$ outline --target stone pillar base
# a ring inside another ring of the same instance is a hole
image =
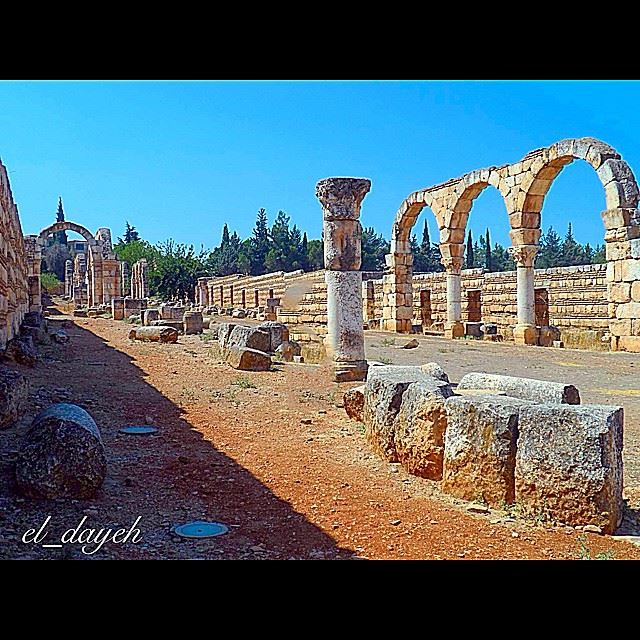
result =
[[[465,331],[464,324],[458,320],[454,322],[445,322],[444,327],[444,334],[445,338],[450,339],[459,338],[465,336]]]
[[[520,324],[515,326],[513,333],[515,345],[538,345],[538,329],[533,325]]]
[[[349,362],[343,361],[336,361],[334,365],[335,367],[334,381],[339,382],[343,382],[362,381],[366,380],[368,365],[366,360],[361,361],[353,361]]]
[[[412,320],[402,319],[387,318],[382,320],[382,330],[389,331],[399,333],[412,333]]]

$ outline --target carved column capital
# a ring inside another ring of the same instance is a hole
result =
[[[458,256],[443,256],[441,259],[442,264],[445,266],[447,273],[460,274],[461,272],[463,262],[463,258]]]
[[[321,180],[316,184],[316,195],[323,207],[323,217],[325,221],[346,220],[357,220],[360,214],[361,203],[371,187],[371,180],[364,178],[334,177]]]
[[[514,247],[509,247],[507,250],[519,267],[533,267],[534,263],[535,257],[539,249],[538,245],[522,245]]]

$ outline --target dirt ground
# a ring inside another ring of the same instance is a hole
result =
[[[332,383],[321,365],[289,364],[276,366],[272,372],[237,372],[219,361],[214,344],[204,336],[181,336],[177,346],[129,342],[129,324],[103,319],[73,318],[59,314],[50,316],[50,323],[64,323],[71,342],[40,347],[42,361],[33,369],[11,364],[29,377],[31,384],[29,411],[17,426],[0,432],[0,558],[240,559],[535,559],[598,557],[640,560],[640,547],[626,541],[561,527],[542,527],[497,510],[484,515],[467,512],[467,504],[439,494],[437,483],[407,475],[399,465],[388,464],[372,454],[363,440],[362,425],[349,419],[340,405],[343,392],[351,386]],[[625,457],[626,490],[632,519],[638,516],[640,492],[640,392],[635,389],[640,357],[627,354],[591,353],[420,337],[420,347],[410,351],[397,348],[409,339],[371,331],[367,336],[367,358],[402,363],[439,362],[455,382],[467,371],[485,371],[572,382],[581,390],[583,402],[622,404],[626,410]],[[108,455],[109,473],[101,492],[92,500],[33,501],[19,498],[12,473],[20,439],[37,410],[57,401],[71,401],[89,410],[100,427]],[[92,555],[85,555],[76,543],[57,549],[21,542],[25,530],[39,527],[50,514],[47,542],[56,542],[64,530],[75,527],[86,516],[83,528],[129,528],[140,515],[141,542],[120,544],[108,543]],[[198,519],[221,521],[231,527],[228,534],[206,540],[186,540],[173,535],[171,526]],[[118,434],[120,426],[146,423],[157,425],[158,433],[147,437]]]

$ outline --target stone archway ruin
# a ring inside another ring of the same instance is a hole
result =
[[[40,256],[48,236],[59,231],[73,231],[82,236],[87,242],[87,254],[83,261],[81,253],[77,255],[72,268],[67,269],[72,281],[65,284],[65,289],[69,291],[73,300],[78,304],[87,304],[91,307],[110,303],[112,299],[122,295],[121,264],[114,251],[111,238],[111,231],[107,228],[98,229],[95,236],[83,226],[70,221],[61,221],[44,228],[37,236],[27,236],[32,239],[30,245],[34,254],[33,258],[30,262],[30,276],[37,276],[38,288],[40,272]]]
[[[640,351],[640,220],[638,185],[630,168],[614,148],[594,138],[564,139],[548,147],[534,150],[516,163],[476,170],[453,180],[411,193],[402,203],[396,215],[392,230],[391,251],[386,257],[386,270],[383,279],[383,329],[407,334],[412,330],[413,312],[411,230],[423,208],[427,206],[433,210],[440,232],[440,249],[447,276],[447,320],[445,324],[445,337],[460,337],[464,331],[461,319],[460,281],[467,221],[474,199],[489,185],[497,188],[504,200],[509,219],[512,246],[509,250],[517,263],[517,323],[514,329],[514,338],[517,344],[536,344],[534,288],[534,261],[539,247],[541,212],[545,197],[553,181],[565,166],[577,159],[587,161],[594,169],[605,189],[606,209],[602,213],[605,231],[611,350]]]

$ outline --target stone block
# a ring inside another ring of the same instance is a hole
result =
[[[349,417],[360,422],[364,422],[364,400],[365,384],[346,391],[343,397],[343,402],[345,410]]]
[[[605,245],[605,253],[607,261],[618,260],[624,260],[632,257],[631,254],[631,248],[630,241],[624,241],[622,242],[607,242]]]
[[[433,378],[428,382],[411,383],[402,396],[401,404],[393,437],[393,444],[398,461],[412,474],[435,480],[441,480],[444,452],[444,437],[447,426],[447,415],[445,409],[445,400],[453,394],[450,386]]]
[[[175,328],[167,326],[152,326],[148,327],[139,327],[131,330],[129,334],[129,339],[147,342],[172,343],[176,343],[178,339],[178,332]]]
[[[470,373],[462,377],[457,389],[485,389],[503,391],[509,396],[530,401],[547,403],[580,404],[580,397],[578,389],[573,385],[555,382],[550,382],[526,378],[480,373]]]
[[[631,335],[631,326],[632,320],[630,319],[617,320],[611,319],[609,322],[609,329],[611,334],[615,336],[626,336]]]
[[[631,294],[631,290],[632,286],[630,283],[615,283],[610,286],[609,291],[609,299],[611,302],[622,303],[629,302],[632,298]],[[640,294],[640,289],[638,291]]]
[[[631,319],[640,318],[640,302],[630,302],[622,304],[618,304],[616,310],[616,318],[621,319]]]
[[[520,411],[518,448],[516,456],[515,484],[516,500],[525,515],[542,516],[554,521],[574,526],[597,525],[606,533],[613,533],[621,521],[623,513],[622,491],[623,487],[623,408],[599,405],[568,406],[567,405],[542,405],[523,407]]]
[[[622,336],[618,338],[617,346],[617,350],[631,352],[636,353],[640,353],[640,337],[632,336]]]
[[[627,226],[630,224],[631,212],[633,210],[620,208],[616,208],[614,209],[608,209],[601,212],[601,216],[605,227],[608,230]]]
[[[538,345],[538,332],[536,327],[532,325],[516,325],[513,331],[513,338],[516,345]]]
[[[446,400],[447,428],[444,441],[445,447],[442,488],[443,492],[465,500],[482,502],[494,507],[502,507],[506,504],[512,504],[515,499],[515,470],[519,412],[522,407],[532,404],[523,400],[505,396],[479,396],[453,397]]]
[[[0,370],[0,429],[8,428],[14,424],[26,409],[26,405],[28,397],[29,387],[28,379],[17,371],[6,369]]]
[[[249,371],[268,371],[271,367],[271,359],[269,355],[264,352],[255,349],[237,346],[231,343],[225,352],[225,361],[235,369]]]
[[[434,362],[430,362],[425,364],[421,366],[421,370],[429,376],[442,381],[449,383],[449,378],[447,374],[439,364]]]
[[[464,337],[465,333],[465,328],[463,322],[448,322],[448,321],[444,323],[444,336],[448,339],[452,339]]]

